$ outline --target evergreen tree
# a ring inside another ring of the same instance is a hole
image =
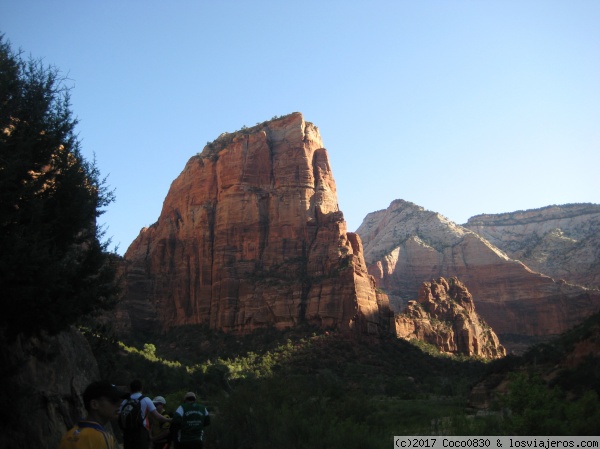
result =
[[[73,324],[82,316],[101,310],[107,310],[115,305],[117,290],[115,279],[117,256],[107,251],[108,242],[102,242],[103,233],[95,223],[103,208],[114,200],[113,192],[108,190],[95,164],[84,159],[80,151],[80,142],[75,132],[77,120],[72,117],[68,90],[57,68],[44,66],[41,61],[30,58],[26,60],[0,34],[0,308],[0,329],[9,339],[21,334],[29,336],[43,332],[55,334]]]

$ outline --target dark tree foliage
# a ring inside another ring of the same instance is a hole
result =
[[[13,338],[17,335],[55,334],[73,324],[82,316],[114,307],[118,287],[115,282],[117,256],[107,251],[108,242],[102,242],[103,233],[95,222],[104,207],[114,200],[113,192],[108,190],[94,162],[85,161],[80,152],[80,143],[74,129],[77,123],[70,110],[69,92],[57,68],[44,66],[40,60],[23,59],[20,53],[15,53],[8,42],[0,34],[0,298],[1,304],[0,327],[7,338]]]

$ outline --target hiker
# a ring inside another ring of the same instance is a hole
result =
[[[123,449],[148,449],[150,442],[150,429],[149,416],[152,416],[160,422],[163,423],[171,422],[172,420],[161,415],[158,411],[150,398],[142,395],[142,382],[138,379],[131,381],[130,388],[131,392],[129,399],[123,400],[119,413],[119,425],[123,431]]]
[[[203,431],[204,427],[210,424],[210,417],[206,408],[201,404],[196,402],[196,395],[192,392],[187,392],[184,397],[184,403],[179,406],[175,412],[171,426],[171,436],[175,444],[175,449],[203,449]]]
[[[84,406],[87,412],[87,416],[85,420],[80,421],[62,437],[60,444],[59,449],[118,449],[118,445],[113,434],[104,428],[112,420],[117,418],[121,402],[124,396],[117,388],[107,381],[98,381],[90,384],[83,393],[83,398]]]
[[[169,432],[170,423],[160,423],[151,413],[150,418],[150,436],[154,449],[164,449],[170,447],[170,442],[169,438],[170,430]],[[166,418],[170,418],[165,409],[166,401],[163,396],[156,396],[152,401],[159,413]]]

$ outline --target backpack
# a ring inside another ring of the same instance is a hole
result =
[[[137,400],[130,397],[123,405],[119,413],[118,422],[120,428],[124,431],[139,430],[143,425],[144,419],[141,412],[141,402],[144,396],[140,396]]]

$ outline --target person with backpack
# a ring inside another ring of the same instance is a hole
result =
[[[150,442],[150,427],[149,416],[153,416],[158,421],[162,423],[172,422],[172,420],[161,415],[157,410],[151,399],[142,395],[142,382],[138,379],[131,381],[130,388],[131,392],[130,397],[122,402],[119,414],[119,426],[123,432],[123,449],[148,449]]]
[[[184,403],[179,406],[174,414],[171,426],[171,436],[175,444],[175,449],[203,449],[203,429],[210,424],[210,417],[207,409],[202,405],[196,401],[196,395],[192,392],[187,392],[184,397]]]
[[[87,414],[86,419],[80,421],[62,437],[60,444],[59,449],[118,449],[118,445],[112,432],[107,430],[105,427],[109,422],[117,417],[120,405],[123,395],[117,388],[107,381],[98,381],[90,384],[83,392],[83,401]]]

